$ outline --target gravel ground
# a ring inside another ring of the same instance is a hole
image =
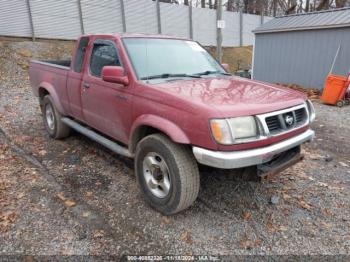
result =
[[[305,160],[275,177],[259,183],[240,180],[233,172],[208,169],[201,172],[201,190],[198,199],[191,208],[175,216],[165,217],[151,209],[143,200],[136,185],[132,161],[113,154],[90,140],[76,133],[61,142],[49,138],[44,129],[37,99],[32,95],[28,79],[28,60],[32,58],[69,58],[72,42],[35,42],[0,39],[0,255],[19,254],[34,255],[104,255],[141,254],[186,254],[238,255],[255,254],[288,255],[330,255],[350,253],[350,144],[350,107],[338,108],[323,105],[316,101],[315,105],[318,117],[313,126],[318,135],[313,143],[304,146]]]

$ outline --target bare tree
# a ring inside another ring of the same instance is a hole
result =
[[[350,6],[350,0],[223,0],[223,5],[227,11],[243,11],[244,13],[257,14],[261,14],[269,16],[287,15],[289,14],[309,12],[325,10],[332,8],[342,8],[346,6]],[[159,2],[169,3],[174,4],[194,5],[196,7],[216,9],[217,7],[218,0],[198,0],[194,1],[188,0],[159,0]]]
[[[226,10],[229,11],[234,11],[234,0],[228,0],[226,6]]]
[[[345,7],[345,6],[347,3],[347,1],[349,5],[350,1],[344,0],[335,0],[336,8],[341,8]]]
[[[309,12],[310,8],[310,0],[306,0],[305,7],[305,12]]]
[[[329,9],[330,3],[330,1],[328,0],[322,0],[318,6],[317,6],[316,10],[319,11]]]

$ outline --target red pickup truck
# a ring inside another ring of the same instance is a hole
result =
[[[269,84],[233,76],[226,72],[226,65],[221,65],[199,44],[191,40],[160,36],[128,35],[85,35],[78,39],[72,61],[31,61],[29,73],[34,94],[38,96],[45,126],[48,133],[52,138],[61,139],[68,136],[71,128],[76,130],[123,156],[134,158],[136,178],[147,202],[153,207],[164,214],[173,214],[190,206],[198,196],[200,178],[197,163],[222,169],[251,168],[260,176],[281,171],[301,159],[300,144],[313,140],[314,132],[309,127],[315,116],[313,104],[301,93]]]

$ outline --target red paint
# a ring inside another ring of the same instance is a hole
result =
[[[127,37],[147,37],[138,35],[121,36],[117,35],[92,35],[87,50],[82,72],[78,74],[71,69],[67,70],[33,62],[30,65],[30,78],[34,93],[38,95],[39,87],[45,88],[53,97],[56,105],[62,114],[78,119],[105,134],[127,145],[133,133],[140,125],[147,125],[159,129],[176,142],[195,145],[214,150],[239,150],[264,146],[293,136],[307,128],[262,141],[230,146],[218,145],[212,138],[209,126],[209,119],[260,114],[286,108],[303,103],[306,97],[301,93],[278,86],[232,76],[222,76],[215,78],[205,78],[164,82],[157,84],[150,84],[137,80],[136,76],[120,38]],[[96,39],[109,39],[117,45],[123,68],[108,67],[103,70],[103,77],[106,81],[89,73],[89,65],[92,43]],[[146,36],[154,38],[167,38],[162,36]],[[89,83],[89,88],[84,88],[84,83]]]

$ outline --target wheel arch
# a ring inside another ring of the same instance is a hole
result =
[[[138,142],[148,135],[156,133],[162,133],[171,139],[173,142],[183,144],[191,144],[189,139],[183,130],[174,123],[164,118],[158,116],[152,115],[143,115],[136,120],[132,127],[129,142],[129,150],[133,153],[135,152]]]
[[[39,85],[38,89],[38,93],[40,104],[41,106],[42,102],[42,98],[43,100],[44,96],[49,95],[51,96],[54,103],[54,105],[57,109],[62,115],[65,115],[65,111],[59,99],[59,97],[54,87],[50,84],[46,82],[41,82]]]

